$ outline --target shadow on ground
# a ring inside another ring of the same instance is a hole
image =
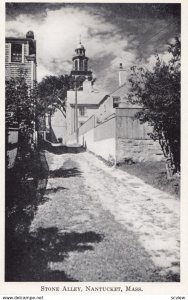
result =
[[[67,190],[69,189],[59,186],[57,187],[46,189],[45,194],[46,195],[53,193],[56,193],[60,191]]]
[[[22,260],[21,256],[19,261],[17,254],[20,250],[20,245],[24,246],[24,241],[25,235],[34,217],[36,211],[39,204],[49,200],[44,195],[48,179],[48,174],[49,172],[44,153],[35,150],[27,156],[23,156],[22,159],[17,159],[14,167],[10,170],[6,170],[5,176],[6,182],[5,196],[6,200],[5,205],[5,279],[11,281],[16,279],[16,273],[19,272],[19,265]],[[26,249],[22,249],[21,253],[28,250]],[[17,268],[16,264],[17,261]]]
[[[59,155],[69,153],[77,154],[83,152],[87,151],[86,150],[83,146],[74,146],[58,145],[54,145],[50,142],[46,140],[43,140],[41,143],[41,147],[45,150],[49,151],[51,153]]]
[[[79,233],[75,232],[60,234],[57,228],[52,227],[50,228],[40,228],[35,232],[29,232],[21,233],[22,237],[20,239],[20,234],[18,231],[16,239],[11,241],[9,250],[10,250],[13,257],[12,266],[6,276],[6,281],[77,281],[72,278],[68,277],[63,271],[53,270],[53,262],[58,270],[58,263],[60,268],[63,261],[68,255],[69,252],[76,251],[83,252],[87,250],[94,250],[92,243],[98,243],[102,240],[102,236],[96,233],[91,231],[83,233]],[[14,244],[18,245],[15,250]]]
[[[60,168],[49,172],[49,177],[51,178],[62,177],[66,178],[70,177],[74,177],[78,176],[80,177],[82,173],[78,168],[75,167],[73,168],[68,169]]]
[[[49,200],[48,194],[67,189],[61,186],[46,190],[47,183],[49,177],[70,177],[81,176],[81,172],[69,162],[65,165],[65,169],[61,168],[50,172],[43,152],[36,152],[35,155],[30,157],[25,160],[18,163],[12,171],[6,173],[6,224],[5,247],[5,281],[12,282],[19,281],[23,282],[28,281],[77,281],[69,277],[63,271],[57,270],[59,265],[67,256],[69,252],[76,251],[82,252],[88,250],[93,251],[93,243],[98,243],[102,240],[102,236],[96,233],[91,231],[83,233],[72,232],[68,233],[59,233],[57,228],[40,228],[35,232],[30,232],[30,226],[39,205]],[[30,173],[26,177],[26,170],[30,169]],[[53,270],[53,262],[56,266],[56,270]]]

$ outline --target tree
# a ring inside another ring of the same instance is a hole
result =
[[[59,109],[62,113],[65,118],[66,116],[66,106],[67,90],[75,90],[75,88],[79,91],[82,87],[84,79],[85,81],[85,76],[79,76],[76,78],[70,75],[62,75],[58,76],[48,76],[44,77],[37,87],[36,104],[36,125],[37,129],[40,128],[44,120],[44,116],[47,112],[50,116],[54,113],[56,109]]]
[[[75,80],[74,76],[65,75],[61,75],[59,76],[48,76],[44,77],[40,83],[38,85],[38,92],[37,111],[37,115],[41,115],[46,113],[50,110],[51,113],[54,113],[55,110],[58,109],[62,112],[65,117],[66,115],[66,103],[67,91],[70,90],[75,90],[75,86],[79,91],[82,87],[83,81],[85,80],[85,76],[78,76]]]
[[[157,54],[156,57],[156,63],[152,70],[136,67],[131,67],[132,73],[130,77],[131,89],[129,96],[130,101],[133,103],[139,103],[142,107],[141,111],[135,115],[143,123],[147,122],[153,127],[153,131],[150,135],[152,139],[159,141],[162,150],[166,159],[167,173],[169,178],[175,173],[180,171],[180,48],[180,40],[176,37],[174,43],[168,45],[168,51],[171,56],[169,63],[163,62]]]
[[[8,81],[6,83],[5,93],[6,101],[5,108],[6,106],[6,122],[7,126],[15,126],[19,128],[24,127],[24,126],[32,129],[33,128],[34,114],[34,101],[32,97],[32,92],[28,87],[24,77],[20,77],[15,79],[12,78]]]
[[[67,90],[71,89],[72,84],[73,84],[70,76],[66,75],[65,76],[61,75],[62,76],[48,76],[44,77],[42,81],[38,84],[38,92],[37,111],[37,115],[44,115],[44,114],[49,112],[49,110],[50,110],[52,114],[56,109],[60,110],[65,117],[66,113],[66,100]]]
[[[24,133],[25,137],[30,138],[29,137],[33,132],[34,128],[35,112],[35,101],[33,96],[33,92],[28,86],[24,77],[20,73],[20,76],[16,78],[12,78],[8,81],[6,81],[5,93],[6,103],[5,101],[6,117],[6,128],[11,127],[15,127],[19,128],[20,132]]]
[[[25,74],[21,69],[17,78],[10,78],[10,80],[6,81],[5,90],[5,96],[6,102],[5,100],[6,119],[5,117],[6,125],[6,149],[8,149],[8,140],[9,128],[13,127],[18,129],[18,157],[21,161],[25,157],[31,153],[31,145],[33,141],[33,135],[35,128],[35,99],[34,95],[33,90],[29,88],[26,82],[25,78]],[[8,155],[6,155],[6,163],[8,166],[8,162],[9,158]]]

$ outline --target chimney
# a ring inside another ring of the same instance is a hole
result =
[[[119,72],[119,86],[123,85],[126,81],[126,70],[127,69],[123,68],[123,64],[121,63],[120,63]]]
[[[26,34],[26,38],[31,39],[35,40],[34,39],[34,32],[32,31],[28,31]]]
[[[83,91],[87,93],[91,92],[92,90],[91,80],[90,82],[88,79],[89,78],[86,78],[83,83]]]

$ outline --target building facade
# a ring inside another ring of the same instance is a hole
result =
[[[105,93],[99,92],[89,91],[86,89],[85,91],[85,83],[83,83],[83,90],[81,91],[77,91],[77,96],[75,96],[75,91],[68,91],[67,94],[67,109],[66,113],[67,127],[67,136],[69,136],[74,132],[76,131],[76,127],[79,128],[92,116],[96,114],[97,114],[101,100],[105,97]],[[76,118],[75,97],[77,97],[77,116]],[[77,127],[76,125],[76,121],[78,122]]]
[[[37,79],[37,74],[36,69],[37,65],[36,58],[36,42],[34,39],[34,35],[33,31],[29,31],[26,33],[26,37],[22,38],[12,37],[7,37],[6,39],[5,50],[5,80],[9,80],[11,78],[17,78],[22,73],[24,76],[29,87],[33,88],[34,84],[34,83]]]

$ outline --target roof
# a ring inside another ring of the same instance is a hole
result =
[[[31,41],[36,42],[36,41],[30,38],[26,38],[14,37],[6,37],[5,39],[6,43],[11,42],[27,43],[29,41],[30,42]]]
[[[84,46],[80,43],[82,42],[80,42],[76,49],[84,49],[85,50]]]
[[[100,104],[104,103],[108,97],[121,97],[121,98],[127,94],[127,86],[125,82],[124,84],[123,84],[110,93],[108,95],[106,92],[106,97],[103,97],[103,100],[102,98]]]
[[[112,97],[113,98],[117,97],[121,99],[121,106],[118,108],[142,108],[142,106],[137,103],[136,104],[132,104],[128,99],[128,95],[130,87],[130,84],[126,82],[117,88],[101,100],[100,104],[104,103],[108,97]]]
[[[16,36],[12,37],[12,36],[5,37],[6,41],[14,41],[19,42],[17,41],[21,42],[34,41],[34,32],[30,30],[26,33],[26,36],[24,37],[14,37]]]
[[[128,91],[130,84],[127,82],[123,84],[110,93],[110,96],[117,96],[115,95],[119,96],[122,95],[126,92]]]
[[[101,101],[106,95],[106,93],[102,92],[89,92],[77,91],[77,103],[81,105],[99,105]],[[67,102],[71,104],[75,104],[75,91],[68,91],[67,94]]]

